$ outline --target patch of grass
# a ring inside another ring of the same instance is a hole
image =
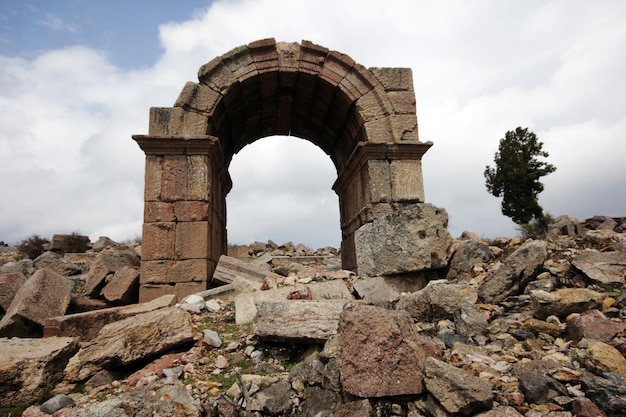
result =
[[[24,411],[33,404],[27,403],[23,403],[12,407],[0,407],[0,417],[14,417],[21,416]]]

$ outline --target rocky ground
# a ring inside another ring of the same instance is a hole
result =
[[[97,253],[60,258],[47,254],[48,262],[8,262],[0,267],[0,300],[6,312],[0,327],[0,391],[1,405],[37,402],[29,407],[3,409],[4,415],[111,416],[456,416],[626,416],[626,238],[619,219],[597,217],[583,224],[565,217],[552,227],[549,241],[512,238],[484,240],[468,232],[452,243],[448,268],[390,277],[361,277],[340,269],[337,255],[330,248],[313,253],[294,245],[252,244],[242,250],[251,254],[248,260],[228,256],[221,260],[215,278],[222,285],[177,304],[170,296],[146,304],[121,307],[131,285],[111,285],[106,298],[104,288],[93,284],[96,274],[108,285],[115,275],[112,258],[132,269],[138,248],[109,248]],[[38,282],[73,283],[66,301],[52,303],[39,299],[21,310],[1,297]],[[32,304],[65,304],[61,318],[39,320]],[[16,329],[28,329],[29,338],[19,337]],[[86,302],[84,292],[99,293]],[[105,274],[92,265],[109,266]],[[128,281],[128,269],[117,278]],[[15,274],[16,267],[27,281]]]

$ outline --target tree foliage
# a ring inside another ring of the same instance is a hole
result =
[[[503,215],[511,218],[517,225],[527,225],[534,219],[545,228],[545,221],[542,208],[538,202],[537,195],[544,190],[544,185],[540,182],[540,178],[557,170],[554,166],[538,159],[540,157],[549,157],[548,153],[542,150],[544,144],[538,140],[537,136],[526,128],[517,127],[514,131],[508,131],[500,142],[498,151],[494,157],[495,167],[486,166],[484,173],[487,189],[492,195],[503,198],[501,206]]]

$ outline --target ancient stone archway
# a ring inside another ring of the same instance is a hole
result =
[[[328,154],[337,170],[337,179],[333,187],[339,197],[342,238],[342,264],[345,269],[357,269],[354,234],[361,226],[408,205],[424,202],[421,157],[432,144],[419,142],[411,70],[407,68],[365,68],[346,55],[309,42],[285,43],[266,38],[235,49],[201,67],[198,74],[199,82],[187,82],[172,108],[150,108],[149,134],[133,136],[146,155],[145,194],[140,300],[147,300],[166,293],[175,293],[180,296],[206,289],[219,257],[226,252],[226,196],[231,188],[228,167],[233,155],[249,144],[261,138],[274,135],[293,135],[310,141]]]

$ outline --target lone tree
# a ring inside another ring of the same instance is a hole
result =
[[[507,131],[504,138],[500,140],[499,148],[495,155],[495,169],[487,165],[484,172],[487,190],[496,197],[504,197],[501,206],[503,214],[511,219],[523,229],[534,219],[545,235],[547,224],[542,207],[538,204],[537,195],[544,190],[544,185],[540,182],[540,178],[555,171],[557,167],[542,161],[538,161],[537,157],[549,157],[548,153],[542,150],[543,143],[538,140],[537,136],[526,128],[517,127],[514,131]]]

